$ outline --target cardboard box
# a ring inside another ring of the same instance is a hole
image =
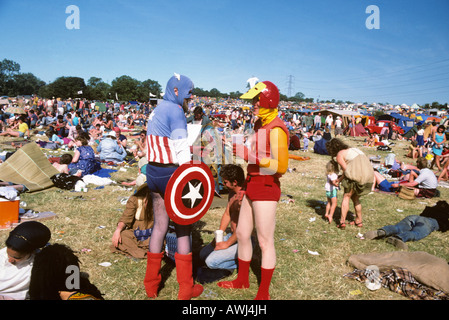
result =
[[[9,201],[9,200],[4,199],[0,199],[0,229],[5,229],[10,228],[12,224],[18,223],[19,219],[19,204],[20,200]]]

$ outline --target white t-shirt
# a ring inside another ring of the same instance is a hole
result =
[[[436,189],[438,185],[438,181],[435,175],[431,170],[427,168],[424,168],[420,170],[420,174],[419,175],[414,181],[418,182],[418,184],[419,188],[428,189]]]
[[[332,184],[332,180],[333,181],[337,179],[338,179],[338,175],[336,173],[332,173],[327,175],[327,180],[325,186],[325,190],[326,192],[330,192],[334,190],[334,188],[338,188],[336,186]]]
[[[18,300],[25,300],[29,289],[30,279],[32,267],[34,259],[34,254],[30,256],[27,260],[23,261],[18,265],[14,265],[9,263],[7,254],[6,247],[0,250],[0,295],[6,296]]]

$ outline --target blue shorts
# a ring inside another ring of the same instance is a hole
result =
[[[378,186],[379,190],[386,192],[392,192],[396,190],[398,188],[393,188],[392,185],[396,182],[390,182],[386,180],[383,180]]]
[[[335,188],[331,191],[326,191],[326,197],[329,198],[336,198],[337,196],[337,190],[338,192],[337,188]]]
[[[24,134],[26,133],[19,131],[19,137],[24,137]]]
[[[164,198],[165,194],[165,190],[169,180],[173,174],[179,166],[165,166],[153,165],[149,164],[146,166],[146,170],[147,184],[149,189],[153,192],[158,193]]]

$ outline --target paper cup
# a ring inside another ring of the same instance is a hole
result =
[[[216,243],[224,241],[223,240],[223,230],[216,230],[215,233],[215,239]]]

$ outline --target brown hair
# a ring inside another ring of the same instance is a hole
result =
[[[417,168],[420,169],[427,168],[428,162],[426,158],[424,157],[419,157],[417,160]]]
[[[80,135],[74,140],[79,141],[80,141],[83,146],[84,146],[88,145],[88,141],[89,142],[85,135]]]
[[[340,152],[342,150],[349,149],[349,146],[346,144],[341,140],[337,138],[333,138],[333,139],[327,142],[326,144],[326,148],[330,156],[335,157],[337,156],[338,152]]]

